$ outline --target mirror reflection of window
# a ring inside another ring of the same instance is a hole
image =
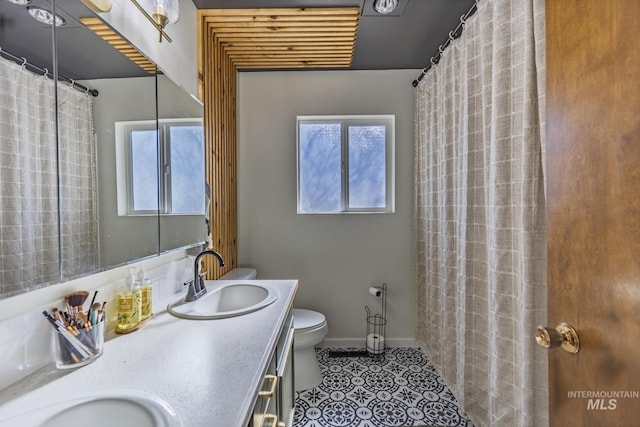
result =
[[[129,122],[120,122],[116,124],[116,132],[121,134],[118,140],[128,142],[125,157],[119,159],[126,162],[126,166],[120,165],[117,169],[121,171],[126,170],[126,174],[118,173],[118,180],[126,180],[126,184],[117,187],[128,192],[127,196],[117,195],[120,201],[127,200],[127,209],[118,209],[121,215],[138,215],[151,214],[159,212],[165,215],[204,215],[204,160],[202,154],[204,150],[203,124],[201,119],[160,119],[158,125],[159,133],[155,129],[155,121]],[[157,171],[163,171],[160,176]]]
[[[202,153],[204,153],[204,141],[203,124],[172,124],[168,126],[169,142],[169,161],[171,205],[171,212],[177,214],[203,214],[205,209],[204,188],[204,161]]]

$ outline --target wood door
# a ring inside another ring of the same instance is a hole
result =
[[[581,344],[580,352],[574,356],[557,348],[549,351],[550,399],[550,426],[640,426],[640,44],[637,38],[640,27],[640,0],[547,0],[547,112],[548,232],[549,326],[554,327],[561,322],[567,322],[577,329]]]

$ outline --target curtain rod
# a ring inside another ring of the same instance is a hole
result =
[[[466,13],[460,17],[460,21],[454,30],[450,32],[447,40],[439,46],[438,51],[434,56],[430,58],[429,63],[422,71],[420,75],[412,83],[413,87],[416,87],[430,69],[437,64],[438,64],[444,51],[451,43],[454,40],[461,36],[467,19],[473,15],[477,11],[478,5],[480,0],[475,0],[474,4],[471,7]]]
[[[20,65],[25,69],[29,68],[31,72],[36,72],[48,78],[53,79],[53,74],[48,69],[40,67],[27,61],[25,57],[20,57],[5,50],[0,47],[0,56],[4,55],[7,58],[12,60]],[[73,88],[96,97],[98,96],[99,92],[95,89],[91,89],[79,83],[74,80],[59,74],[57,79],[67,81]]]

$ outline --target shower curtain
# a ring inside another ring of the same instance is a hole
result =
[[[544,153],[544,0],[481,0],[476,13],[465,22],[463,34],[445,50],[439,63],[430,69],[416,89],[415,216],[416,250],[417,338],[475,426],[543,426],[548,424],[546,352],[535,347],[533,332],[536,324],[546,324],[546,249],[543,159]]]
[[[64,236],[60,245],[58,231],[58,172],[56,166],[56,127],[54,88],[53,81],[41,75],[34,74],[11,61],[0,57],[0,174],[0,296],[5,297],[49,284],[58,283],[62,277],[69,278],[81,271],[91,271],[97,269],[97,224],[96,219],[94,147],[92,126],[91,97],[63,84],[58,85],[59,106],[61,222]],[[59,271],[59,256],[61,256],[63,271]]]
[[[61,240],[62,280],[66,281],[82,275],[99,271],[96,161],[93,120],[93,97],[63,84],[58,89],[59,104],[58,109],[60,144]]]

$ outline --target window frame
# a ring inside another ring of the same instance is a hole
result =
[[[297,116],[296,121],[296,175],[297,197],[297,213],[306,215],[311,214],[352,214],[375,213],[395,213],[395,115],[328,115],[326,116]],[[301,124],[340,124],[341,168],[341,209],[334,211],[307,211],[302,209],[301,202],[301,190],[300,133]],[[349,126],[380,126],[385,126],[385,206],[380,208],[372,207],[357,208],[349,206],[349,195],[350,191],[349,180]]]
[[[124,136],[125,146],[126,191],[126,216],[138,216],[157,215],[160,209],[144,210],[140,209],[138,210],[134,209],[133,170],[133,150],[132,133],[138,131],[152,131],[156,132],[156,147],[159,147],[159,137],[157,124],[155,120],[152,121],[146,121],[128,122],[123,126],[122,131]],[[161,162],[158,157],[156,168],[160,173]],[[161,205],[160,194],[157,200],[158,208]],[[160,185],[159,180],[157,185]]]
[[[203,201],[202,211],[172,213],[171,176],[172,171],[171,162],[171,145],[170,128],[174,126],[203,126],[203,118],[176,118],[168,119],[116,122],[116,165],[118,212],[118,216],[147,216],[151,215],[182,216],[189,216],[204,215],[205,205]],[[156,131],[156,145],[159,155],[157,155],[157,169],[160,176],[158,180],[158,209],[148,210],[134,209],[133,173],[132,136],[133,131]],[[204,172],[205,164],[202,160],[203,175],[202,196],[204,201],[205,176]]]

